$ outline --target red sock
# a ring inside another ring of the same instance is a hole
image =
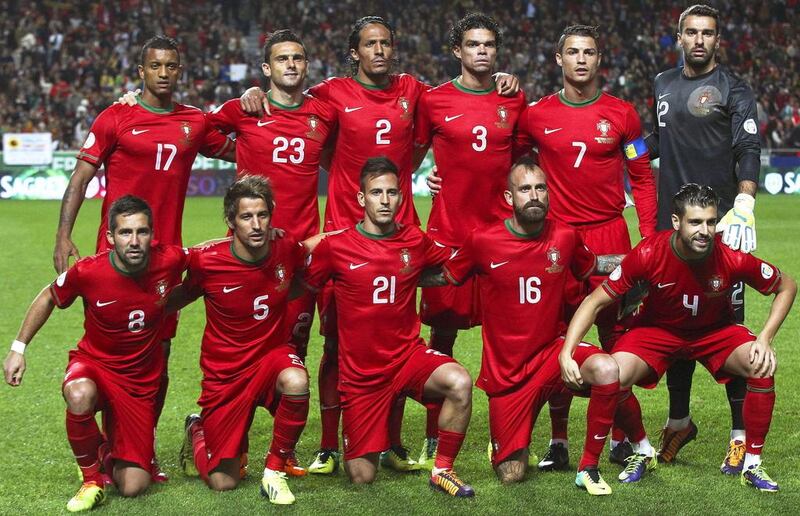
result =
[[[319,386],[321,421],[322,428],[320,445],[320,449],[339,450],[338,430],[341,411],[339,403],[338,384],[338,363],[336,354],[331,354],[326,351],[322,356],[318,378]]]
[[[293,453],[297,442],[305,426],[309,409],[309,393],[300,394],[286,394],[282,395],[275,414],[273,428],[273,439],[265,461],[265,467],[274,471],[282,471],[287,458]]]
[[[583,453],[578,468],[578,472],[589,466],[597,467],[603,448],[612,425],[614,412],[618,401],[619,381],[604,385],[591,385],[590,400],[588,406],[586,436]]]
[[[103,483],[100,471],[101,465],[98,454],[98,449],[103,440],[93,412],[85,414],[74,414],[66,410],[66,429],[67,437],[83,476],[83,482],[95,482],[102,487]]]
[[[568,421],[571,402],[573,397],[571,393],[556,393],[548,399],[551,422],[551,435],[552,439],[557,439],[568,440]]]
[[[426,425],[426,438],[438,438],[438,422],[442,407],[442,403],[437,403],[436,405],[431,407],[427,408]]]
[[[402,445],[402,436],[401,436],[403,416],[404,416],[405,402],[406,398],[403,396],[396,401],[389,415],[389,432],[390,446],[394,447]]]
[[[441,469],[452,469],[455,459],[461,448],[465,437],[464,433],[453,432],[440,429],[438,435],[438,447],[434,467]]]
[[[747,378],[747,389],[744,400],[743,413],[746,435],[747,453],[757,455],[761,454],[770,425],[775,401],[774,378]]]
[[[205,482],[209,482],[209,457],[205,442],[204,433],[201,422],[196,422],[191,429],[191,440],[195,467],[198,471],[200,476]]]
[[[166,367],[163,373],[160,378],[161,382],[159,389],[156,394],[154,410],[155,410],[155,425],[157,426],[159,420],[164,406],[168,388],[169,384],[169,376]]]
[[[452,357],[454,344],[458,333],[448,334],[443,334],[437,333],[432,329],[430,336],[429,348],[433,349]]]
[[[631,389],[621,390],[619,394],[619,400],[614,417],[614,424],[621,428],[624,433],[632,443],[639,442],[647,436],[643,425],[641,408],[637,399]]]

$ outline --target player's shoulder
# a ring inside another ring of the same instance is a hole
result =
[[[71,269],[79,272],[86,271],[95,270],[99,268],[103,268],[111,265],[110,258],[111,250],[105,250],[93,255],[86,256],[76,261]]]
[[[203,110],[195,106],[186,104],[176,103],[175,102],[173,110],[170,114],[174,116],[189,117],[200,119],[204,118],[204,114]]]
[[[150,250],[151,256],[151,263],[157,264],[164,267],[172,267],[176,265],[180,265],[185,264],[190,254],[190,250],[179,245],[167,244],[158,244],[152,246]]]
[[[668,83],[681,78],[682,72],[682,68],[671,68],[661,72],[656,75],[654,81],[656,85]]]
[[[391,75],[392,81],[405,86],[408,85],[415,86],[421,83],[418,78],[410,74],[406,73],[401,73]]]
[[[726,82],[728,86],[729,90],[744,90],[753,93],[747,81],[724,65],[718,65],[716,70],[719,75],[720,82]]]
[[[635,109],[634,105],[630,102],[623,99],[615,96],[607,92],[602,92],[600,97],[600,101],[605,104],[610,106],[619,107],[620,109],[627,110]]]
[[[672,245],[671,241],[675,232],[676,231],[668,229],[656,232],[656,233],[642,240],[634,247],[633,252],[643,256],[648,255],[656,256],[660,253],[663,253],[670,250]]]
[[[230,249],[232,237],[227,237],[221,239],[195,245],[188,250],[194,262],[198,263],[202,263],[210,259],[222,256],[223,257],[227,257],[231,256]]]
[[[451,94],[455,91],[457,91],[455,84],[455,80],[451,80],[441,84],[437,86],[433,86],[429,88],[425,91],[423,95],[433,97],[437,97]]]

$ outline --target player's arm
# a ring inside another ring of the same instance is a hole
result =
[[[520,90],[518,77],[512,74],[501,72],[496,72],[493,77],[495,81],[497,94],[506,97],[514,97]]]
[[[181,283],[171,290],[167,298],[165,306],[165,312],[166,314],[177,312],[194,301],[200,296],[193,292],[185,283]]]
[[[441,267],[437,267],[423,270],[418,283],[418,287],[433,287],[446,286],[450,284],[445,275],[445,273]]]
[[[49,285],[43,289],[34,300],[28,310],[21,327],[11,348],[4,361],[4,373],[6,383],[11,386],[20,386],[26,367],[26,362],[24,355],[25,348],[49,318],[56,304]]]
[[[767,319],[755,342],[751,346],[749,353],[749,361],[756,365],[756,375],[760,377],[772,376],[776,370],[777,364],[772,342],[792,306],[796,296],[797,288],[796,282],[789,276],[783,275],[772,302]]]
[[[645,137],[645,142],[649,155],[649,159],[654,160],[660,157],[659,149],[659,123],[657,99],[655,88],[655,82],[654,80],[654,85],[651,112],[654,123],[652,132]],[[655,80],[657,81],[658,79],[658,75]]]
[[[578,364],[572,357],[574,351],[593,325],[600,311],[615,301],[605,290],[603,286],[599,286],[582,302],[570,322],[563,347],[559,355],[559,362],[563,381],[569,386],[576,389],[580,389],[584,387]]]
[[[71,234],[79,211],[86,194],[88,185],[96,173],[97,167],[85,161],[78,159],[62,199],[53,257],[55,270],[60,274],[69,268],[69,257],[73,256],[76,260],[80,258],[79,251],[71,239]]]
[[[622,261],[626,255],[622,254],[609,255],[598,255],[593,273],[596,275],[609,275]]]
[[[259,117],[266,113],[267,116],[271,116],[271,112],[267,95],[260,87],[254,86],[245,91],[240,98],[240,104],[242,109],[247,115]]]
[[[650,157],[646,142],[642,137],[641,122],[633,106],[628,106],[625,123],[626,123],[625,134],[626,141],[622,149],[623,154],[627,162],[627,166],[639,224],[639,231],[643,238],[650,236],[656,232],[657,218],[657,197],[655,180],[650,164]]]

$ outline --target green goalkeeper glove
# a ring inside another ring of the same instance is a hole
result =
[[[750,253],[756,249],[756,239],[754,209],[755,201],[754,197],[745,193],[739,193],[734,200],[733,208],[726,213],[717,226],[717,231],[722,231],[723,235],[722,240],[724,244],[735,250],[740,250],[745,253]]]

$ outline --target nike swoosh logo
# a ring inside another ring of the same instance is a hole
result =
[[[257,122],[257,126],[259,127],[263,127],[265,126],[273,123],[277,121],[276,120],[273,120],[269,121],[264,121],[266,122],[259,121]]]
[[[756,448],[761,448],[765,445],[763,443],[759,445],[752,444],[751,447]]]
[[[657,284],[657,288],[661,289],[666,287],[671,286],[676,284],[676,282],[671,282],[673,283],[663,283],[665,284],[659,283]]]
[[[607,435],[602,436],[594,435],[594,439],[599,440],[605,440],[607,436]]]
[[[96,303],[97,308],[98,307],[102,307],[105,306],[112,304],[116,302],[116,300],[114,300],[107,302],[102,302],[98,300]]]
[[[463,116],[463,114],[458,114],[460,115],[450,116],[445,116],[445,122],[449,122]]]
[[[666,93],[664,94],[660,94],[658,97],[659,100],[666,97],[670,95],[672,93]]]
[[[503,262],[496,263],[492,262],[490,263],[490,267],[491,269],[495,269],[508,263],[510,261],[505,261]]]
[[[239,289],[243,287],[243,285],[239,285],[241,286],[231,287],[223,287],[223,293],[227,294],[228,293],[232,292]]]
[[[344,109],[345,113],[348,113],[353,112],[359,110],[363,108],[363,106],[359,106],[361,107],[345,107]]]
[[[138,130],[134,129],[130,132],[134,135],[138,135],[149,131],[148,129],[142,130]]]
[[[365,262],[360,264],[356,264],[350,263],[349,266],[350,270],[355,270],[364,266],[368,264],[370,262]]]
[[[557,128],[553,129],[545,128],[544,130],[544,134],[547,135],[561,130],[564,128]]]

